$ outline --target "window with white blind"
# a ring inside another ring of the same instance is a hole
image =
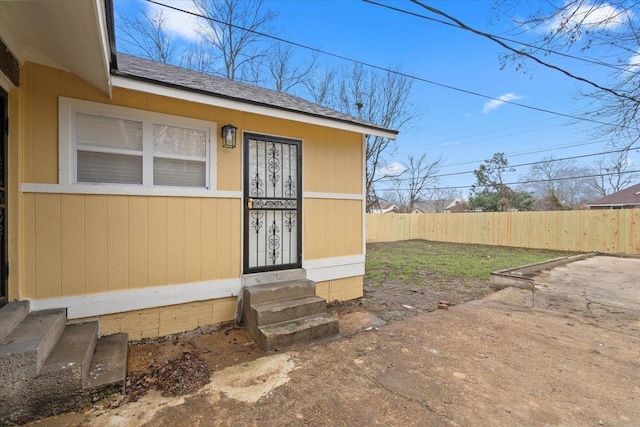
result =
[[[199,120],[61,97],[59,101],[60,131],[60,184],[97,184],[180,187],[215,189],[215,145],[211,147],[211,139],[217,135],[215,123]]]

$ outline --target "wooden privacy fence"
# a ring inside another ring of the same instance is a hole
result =
[[[447,242],[561,250],[584,252],[593,251],[622,254],[640,254],[640,209],[613,210],[540,211],[530,212],[452,213],[428,214],[367,214],[367,243],[418,239]]]

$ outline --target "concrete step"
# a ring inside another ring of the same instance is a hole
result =
[[[268,283],[243,288],[243,303],[245,307],[272,302],[290,299],[301,298],[315,295],[315,283],[305,279]]]
[[[62,309],[56,309],[33,312],[26,316],[0,344],[0,371],[3,376],[3,383],[10,383],[35,377],[58,341],[64,330],[66,323],[66,311]]]
[[[91,389],[103,388],[111,386],[120,389],[119,391],[124,392],[127,373],[128,343],[128,335],[124,333],[101,337],[97,344],[90,371],[87,379],[86,388]]]
[[[57,344],[43,365],[39,375],[49,377],[56,380],[54,385],[59,389],[55,392],[61,392],[60,388],[64,386],[70,388],[69,393],[82,389],[86,384],[98,337],[98,322],[86,322],[88,323],[67,325]]]
[[[326,312],[326,301],[322,298],[314,295],[301,298],[291,299],[254,305],[250,307],[247,318],[249,322],[255,323],[256,326],[264,326],[289,320],[309,316]]]
[[[289,346],[297,343],[306,342],[320,338],[338,334],[339,330],[338,320],[326,313],[322,313],[293,320],[273,324],[266,326],[259,327],[259,343],[265,350],[272,350]]]
[[[264,272],[248,274],[243,275],[242,279],[243,287],[250,287],[258,285],[288,281],[299,280],[306,280],[306,270],[299,268],[301,269],[293,269],[273,271]]]
[[[26,301],[11,302],[0,308],[0,342],[2,342],[11,332],[29,313],[29,300],[24,300]]]

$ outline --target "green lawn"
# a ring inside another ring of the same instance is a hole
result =
[[[366,278],[369,283],[375,285],[383,283],[389,279],[400,280],[412,280],[428,274],[462,278],[488,280],[492,271],[533,263],[574,254],[569,252],[490,246],[474,245],[434,242],[418,240],[390,243],[376,243],[367,245],[366,268]]]

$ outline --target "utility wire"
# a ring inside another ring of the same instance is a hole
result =
[[[511,182],[501,184],[504,186],[509,186],[527,184],[561,181],[601,177],[617,175],[640,173],[640,169],[636,170],[606,173],[599,173],[595,174],[578,176],[557,178]],[[462,189],[469,189],[475,187],[474,185],[468,185],[466,186],[452,186],[428,188],[425,190],[430,190],[434,191],[439,190]],[[377,189],[377,192],[388,191],[410,191],[410,188],[399,189],[397,188],[384,188],[380,189]]]
[[[423,3],[418,0],[409,0],[413,3],[431,12],[444,17],[452,21],[460,28],[493,41],[509,51],[526,57],[546,67],[557,71],[571,78],[582,82],[592,86],[599,90],[607,92],[617,97],[629,100],[636,104],[640,104],[640,101],[634,97],[617,91],[608,87],[602,86],[590,80],[572,73],[551,63],[546,62],[523,50],[519,50],[507,44],[489,33],[484,32],[471,27],[454,17],[438,9]]]
[[[520,41],[493,34],[490,34],[496,39],[507,42],[514,43],[537,50],[580,61],[596,65],[607,67],[618,70],[628,67],[628,65],[617,65],[582,57],[577,56],[530,44]],[[459,29],[465,29],[455,24],[421,14],[374,1],[372,0],[362,0],[363,2],[404,14],[416,17],[448,26]]]
[[[572,160],[597,156],[602,155],[618,153],[628,151],[628,149],[624,148],[623,149],[613,150],[596,153],[559,158],[524,163],[512,165],[507,165],[506,168],[515,168],[525,166],[530,166],[540,164],[550,163],[568,160]],[[475,170],[471,171],[455,172],[450,173],[433,175],[429,178],[437,178],[460,175],[464,175],[474,173]],[[411,178],[401,178],[399,174],[397,178],[393,176],[386,176],[379,179],[378,181],[388,180],[397,181],[408,181],[413,179]]]
[[[581,142],[559,146],[555,146],[548,148],[537,150],[520,152],[504,155],[509,158],[518,157],[527,155],[536,154],[552,151],[556,151],[561,149],[577,147],[583,147],[583,146],[596,144],[608,141],[609,140],[601,140],[599,141],[592,141],[587,143]],[[482,162],[486,159],[480,159],[476,160],[453,164],[443,165],[442,168],[446,168],[471,164],[477,164],[478,162]]]
[[[583,121],[606,126],[626,128],[627,126],[620,124],[616,124],[604,122],[597,120],[554,111],[517,102],[504,100],[477,92],[438,82],[406,73],[398,70],[394,70],[327,51],[275,36],[220,20],[153,0],[144,0],[147,2],[180,12],[245,31],[281,42],[339,59],[397,75],[436,86],[490,100],[495,100],[535,111],[551,114],[575,120]]]

